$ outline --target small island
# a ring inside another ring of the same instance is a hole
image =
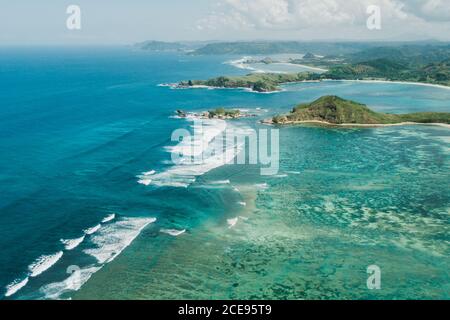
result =
[[[276,116],[271,119],[264,120],[263,123],[284,125],[287,124],[296,124],[313,123],[329,125],[354,126],[375,126],[390,125],[413,124],[450,124],[450,113],[426,112],[403,114],[393,114],[379,113],[372,110],[363,104],[335,96],[324,96],[311,103],[297,105],[289,114]]]
[[[218,107],[218,108],[211,110],[198,113],[188,113],[182,110],[177,110],[176,113],[179,118],[183,118],[194,117],[200,119],[213,119],[230,120],[243,118],[250,117],[255,117],[256,115],[243,112],[238,109],[227,109],[222,107]]]

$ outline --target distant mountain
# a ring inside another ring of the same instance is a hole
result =
[[[155,51],[178,51],[182,50],[186,48],[186,46],[180,43],[174,42],[151,41],[144,41],[146,42],[137,43],[135,46],[139,48],[144,50]]]
[[[358,63],[346,63],[332,67],[322,76],[332,79],[340,80],[341,79],[353,80],[358,79],[381,79],[395,81],[405,81],[429,83],[450,86],[450,53],[444,61],[422,64],[426,61],[430,61],[418,55],[415,60],[401,59],[397,57],[382,58]],[[416,62],[420,59],[421,63]]]
[[[337,55],[355,53],[374,45],[368,43],[354,42],[356,43],[346,42],[308,42],[286,41],[252,41],[250,42],[221,42],[208,44],[194,51],[193,54],[198,55],[220,55],[229,54],[244,55],[248,54],[261,55],[314,52],[325,55],[332,54]]]
[[[433,45],[429,44],[425,45],[413,44],[397,46],[396,47],[386,46],[369,48],[356,53],[348,54],[347,59],[353,63],[357,63],[370,60],[383,59],[389,59],[403,64],[412,65],[428,64],[429,63],[442,61],[450,57],[450,44],[446,43],[447,44],[435,44]]]
[[[406,122],[423,123],[441,123],[450,124],[450,113],[443,113],[429,112],[406,114],[391,114],[379,113],[369,109],[366,105],[362,104],[335,96],[324,96],[311,103],[298,105],[289,114],[277,116],[272,119],[272,122],[278,124],[288,124],[308,122],[322,122],[330,124],[365,124],[369,125],[384,124],[393,124]]]
[[[195,50],[211,42],[169,42],[157,41],[149,40],[151,41],[146,41],[134,44],[134,46],[138,48],[143,50],[159,52],[182,51],[187,52]]]

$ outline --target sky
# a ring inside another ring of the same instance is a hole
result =
[[[148,40],[173,41],[218,40],[228,41],[235,40],[380,40],[392,41],[431,40],[450,41],[450,0],[146,0],[0,0],[0,45],[93,45],[128,44]],[[80,9],[81,30],[69,30],[65,24],[69,16],[66,11],[69,5],[77,5]],[[378,6],[380,14],[380,29],[370,30],[367,26],[367,20],[370,15],[367,10],[370,5]]]

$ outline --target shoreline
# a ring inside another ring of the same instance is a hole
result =
[[[307,80],[279,83],[280,88],[279,90],[263,92],[257,91],[247,87],[218,87],[203,85],[196,85],[183,87],[178,84],[168,84],[164,83],[156,85],[159,87],[168,87],[173,90],[199,89],[216,90],[241,90],[246,92],[264,94],[273,94],[282,92],[287,91],[283,86],[288,86],[293,84],[310,83],[333,82],[343,82],[366,83],[392,84],[409,85],[415,85],[420,86],[437,88],[441,89],[450,90],[450,86],[448,86],[437,84],[426,83],[416,82],[400,81],[378,80],[350,80],[344,79],[340,80],[334,79],[323,79],[319,80]]]
[[[251,71],[255,73],[277,73],[286,74],[291,73],[288,71],[268,71],[261,69],[256,68],[245,62],[252,58],[251,56],[246,56],[237,60],[225,61],[224,63],[239,69]],[[285,61],[286,62],[281,61],[277,62],[273,62],[266,65],[282,65],[287,66],[298,67],[308,69],[304,71],[311,71],[326,72],[329,70],[323,68],[306,65],[302,64],[298,64]],[[259,63],[256,62],[252,64]]]
[[[289,125],[314,124],[317,124],[329,126],[352,127],[360,127],[364,128],[383,127],[402,126],[411,125],[420,125],[439,126],[447,128],[450,128],[450,124],[440,123],[427,123],[409,122],[405,122],[389,124],[354,124],[350,123],[336,124],[324,121],[316,120],[307,120],[305,121],[294,121],[281,123],[279,124],[271,122],[261,122],[262,124],[271,125],[278,125],[282,126]]]
[[[423,86],[432,87],[450,90],[450,86],[448,86],[437,84],[419,82],[403,81],[399,81],[379,80],[350,80],[344,79],[340,80],[330,79],[324,79],[319,81],[321,81],[327,82],[325,81],[332,82],[338,81],[347,82],[353,82],[370,83],[374,83],[399,84],[416,85]]]
[[[245,92],[261,94],[273,94],[282,92],[286,91],[285,89],[281,88],[280,90],[270,91],[256,91],[251,88],[247,87],[219,87],[203,85],[181,86],[178,84],[167,84],[163,83],[156,86],[161,87],[168,87],[172,90],[185,90],[194,89],[215,90],[240,90]]]

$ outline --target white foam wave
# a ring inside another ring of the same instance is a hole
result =
[[[114,213],[112,214],[111,214],[106,217],[102,220],[102,223],[106,223],[111,221],[115,219],[116,215]]]
[[[237,223],[239,219],[239,217],[235,217],[237,218],[228,219],[227,221],[229,228],[233,228]]]
[[[185,233],[186,231],[186,229],[181,230],[171,229],[161,229],[160,232],[163,233],[173,236],[175,236],[175,237]]]
[[[229,184],[230,184],[230,180],[216,180],[218,181],[214,181],[208,182],[213,185]]]
[[[74,270],[70,276],[63,281],[59,282],[51,283],[42,287],[40,290],[44,295],[45,299],[51,299],[53,300],[58,299],[65,293],[79,290],[91,277],[94,273],[101,269],[101,267],[88,266],[90,267],[78,270]]]
[[[85,237],[84,234],[82,237],[74,239],[63,239],[59,240],[65,245],[65,249],[70,251],[74,249],[84,241]]]
[[[268,184],[266,183],[263,183],[259,184],[255,184],[255,186],[257,189],[264,190],[268,188]]]
[[[183,155],[176,164],[170,167],[166,170],[149,176],[143,175],[138,176],[138,183],[146,185],[181,187],[187,187],[196,181],[197,177],[202,175],[209,171],[231,162],[242,149],[245,142],[242,138],[238,143],[234,141],[234,137],[228,137],[224,133],[229,127],[237,135],[248,135],[248,129],[233,126],[223,120],[215,119],[203,120],[200,127],[191,126],[197,134],[187,137],[177,145],[165,147],[166,151],[176,154],[182,154]],[[194,118],[186,120],[196,120]]]
[[[28,268],[31,273],[30,276],[32,277],[36,277],[44,272],[50,268],[60,260],[60,259],[63,255],[63,251],[60,251],[56,253],[51,255],[43,255],[37,259],[34,263],[31,264]]]
[[[101,224],[99,224],[95,226],[87,229],[83,231],[86,233],[84,234],[90,235],[94,234],[96,232],[101,228]]]
[[[247,62],[253,58],[249,56],[247,56],[240,59],[228,61],[226,63],[240,69],[249,70],[256,73],[264,73],[264,71],[259,69],[257,69],[249,65]]]
[[[98,233],[93,236],[91,240],[97,248],[88,249],[84,250],[85,253],[94,257],[95,257],[100,264],[111,262],[127,247],[131,244],[131,243],[147,225],[156,221],[156,218],[129,218],[104,226]]]
[[[275,175],[272,177],[277,178],[284,178],[289,176],[286,174],[277,174],[279,175]]]
[[[174,87],[178,86],[178,83],[162,83],[157,85],[159,87]]]
[[[142,178],[138,180],[138,183],[143,185],[148,186],[152,183],[152,179],[144,178]]]
[[[25,286],[28,283],[29,279],[27,276],[24,280],[17,279],[10,284],[6,286],[6,291],[5,296],[8,297],[12,296]]]

